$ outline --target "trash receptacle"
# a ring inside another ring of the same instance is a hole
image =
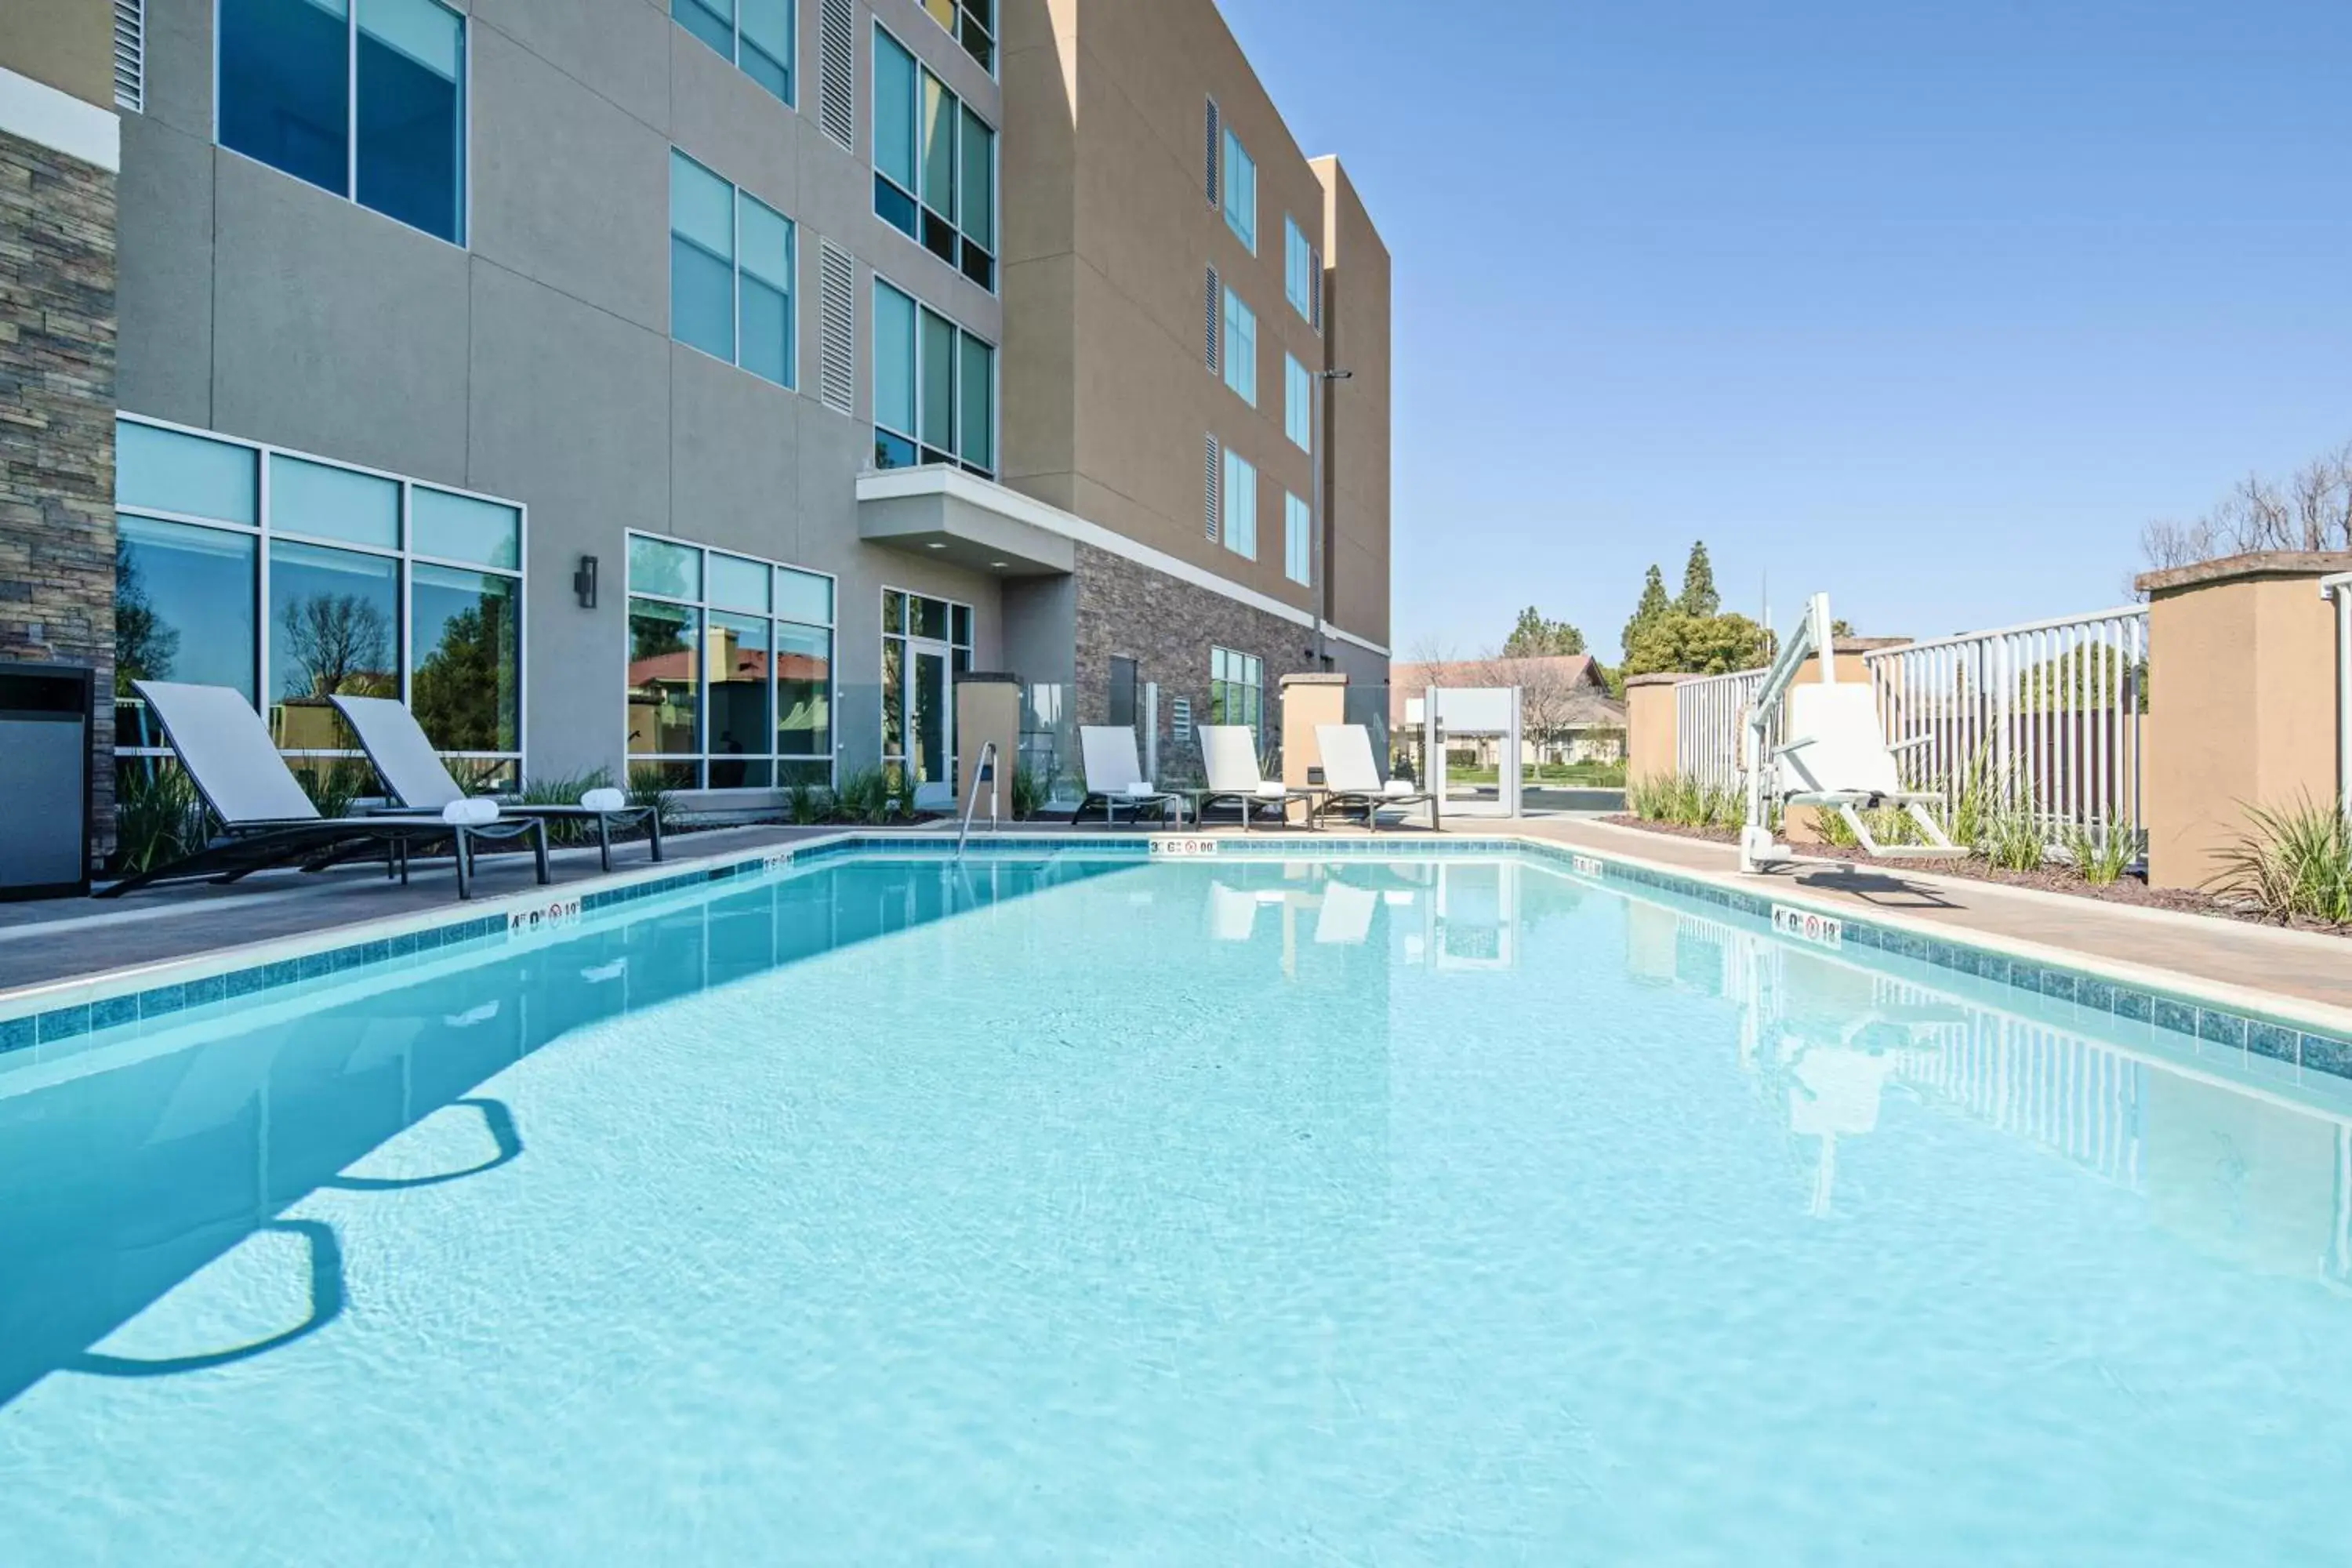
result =
[[[90,668],[67,665],[0,662],[0,900],[88,894],[91,819],[90,736],[94,684]]]

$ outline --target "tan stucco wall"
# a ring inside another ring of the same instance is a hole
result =
[[[114,108],[113,79],[112,11],[105,0],[0,0],[0,66],[110,110]]]
[[[1279,688],[1283,783],[1291,788],[1307,788],[1310,772],[1322,766],[1317,726],[1345,722],[1346,676],[1310,673],[1283,677]],[[1295,803],[1287,808],[1288,821],[1304,822],[1307,810],[1303,803]]]
[[[985,744],[994,741],[997,749],[993,769],[995,808],[1000,819],[1010,820],[1013,810],[1011,784],[1019,754],[1019,688],[1013,680],[983,679],[957,680],[955,687],[955,731],[960,767],[954,788],[959,816],[971,798],[975,771]],[[988,791],[982,789],[975,816],[986,819],[992,812]]]
[[[1677,712],[1675,689],[1683,677],[1634,677],[1626,683],[1626,697],[1628,733],[1628,780],[1632,782],[1671,775],[1677,771]]]
[[[1285,494],[1313,501],[1311,458],[1285,432],[1285,353],[1312,370],[1326,364],[1326,343],[1285,298],[1284,216],[1318,244],[1331,226],[1325,177],[1307,163],[1211,0],[1007,0],[1003,10],[1003,475],[1011,486],[1305,610],[1314,596],[1284,574]],[[1384,643],[1387,636],[1387,252],[1335,166],[1344,205],[1337,230],[1367,269],[1344,328],[1359,361],[1340,407],[1363,410],[1364,435],[1342,443],[1343,476],[1330,509],[1343,531],[1330,580],[1347,610],[1334,618],[1346,629]],[[1253,257],[1206,199],[1203,135],[1204,104],[1210,97],[1257,163],[1257,251]],[[1213,264],[1256,315],[1256,406],[1246,405],[1204,361],[1204,271]],[[1248,560],[1207,537],[1204,440],[1213,434],[1257,469],[1257,555]]]
[[[2150,729],[2143,775],[2151,883],[2184,889],[2203,884],[2220,870],[2217,855],[2245,830],[2245,804],[2275,807],[2331,799],[2336,790],[2336,681],[2333,605],[2316,591],[2317,571],[2274,575],[2256,564],[2231,574],[2155,591],[2150,603]]]

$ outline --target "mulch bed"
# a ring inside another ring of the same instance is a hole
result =
[[[2119,904],[2127,904],[2260,924],[2277,924],[2258,913],[2198,890],[2153,889],[2141,877],[2127,873],[2105,887],[2092,884],[2065,866],[2053,866],[2031,872],[1998,869],[1973,857],[1930,862],[1874,860],[1858,847],[1819,844],[1796,847],[1805,857],[1853,860],[1900,873],[1908,868],[1928,875],[1984,881]],[[1612,824],[1668,836],[1733,845],[1738,840],[1737,828],[1701,827],[1644,820],[1627,814],[1603,818]],[[2351,938],[2352,928],[2297,919],[2292,928]]]

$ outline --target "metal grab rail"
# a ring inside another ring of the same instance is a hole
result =
[[[985,784],[989,786],[992,832],[1001,826],[994,774],[997,749],[993,740],[984,742],[975,764],[972,781],[960,826],[956,854],[961,858],[978,802],[981,786]]]

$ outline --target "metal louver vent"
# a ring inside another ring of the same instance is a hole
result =
[[[851,258],[828,241],[820,241],[819,393],[822,403],[845,415],[855,416],[856,358],[855,273]]]
[[[1220,178],[1221,128],[1219,106],[1213,98],[1206,100],[1205,117],[1204,165],[1205,188],[1208,204],[1213,209],[1220,205]]]
[[[1214,266],[1209,266],[1205,273],[1204,324],[1204,351],[1206,366],[1213,374],[1220,371],[1221,286],[1219,275]]]
[[[821,0],[818,88],[818,121],[823,132],[845,149],[855,152],[855,11],[853,0]]]
[[[143,57],[144,0],[113,0],[114,93],[119,108],[132,112],[143,112]]]
[[[1208,541],[1215,542],[1221,540],[1222,487],[1222,454],[1220,441],[1212,434],[1205,437],[1205,497],[1204,518]]]

